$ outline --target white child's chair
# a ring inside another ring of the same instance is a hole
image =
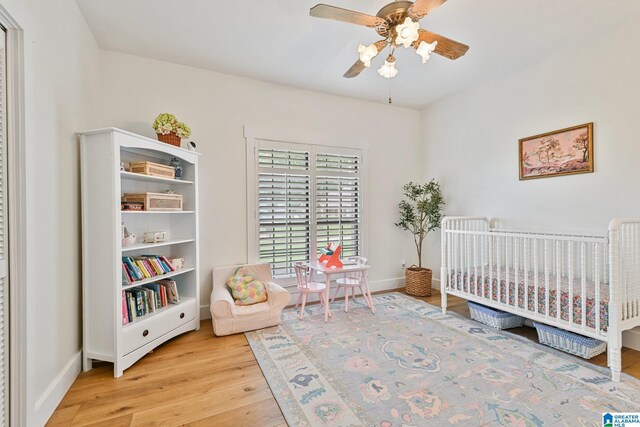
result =
[[[355,288],[359,288],[362,295],[368,308],[373,309],[372,302],[368,299],[369,291],[365,276],[367,271],[355,271],[347,273],[344,277],[337,279],[337,286],[336,291],[331,301],[332,303],[337,296],[341,288],[345,288],[345,306],[344,311],[348,313],[349,305],[349,293],[351,292],[352,299],[355,299]],[[348,259],[355,262],[359,265],[368,265],[368,259],[360,256],[355,256]]]
[[[310,276],[308,267],[301,262],[297,262],[295,265],[296,276],[298,285],[299,296],[295,307],[297,308],[300,303],[302,303],[299,319],[303,319],[305,306],[308,294],[312,293],[316,293],[320,301],[321,305],[328,303],[325,299],[326,285],[323,283],[310,281]],[[331,318],[331,313],[329,310],[329,315]]]

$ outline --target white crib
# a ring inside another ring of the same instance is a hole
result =
[[[441,272],[442,309],[446,314],[448,294],[453,295],[606,342],[608,346],[608,363],[614,381],[620,381],[622,332],[640,324],[640,218],[611,220],[607,235],[599,236],[524,232],[492,229],[487,219],[478,217],[447,217],[442,221]]]

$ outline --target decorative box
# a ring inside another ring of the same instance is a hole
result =
[[[121,204],[121,210],[126,211],[143,211],[144,209],[144,203],[140,202],[124,202],[124,200]]]
[[[141,194],[133,194],[125,193],[123,197],[123,202],[127,203],[132,202],[143,203],[145,211],[183,211],[183,196],[179,194],[145,192]]]
[[[165,231],[156,231],[152,232],[145,232],[144,235],[144,243],[156,243],[165,241],[168,237],[167,236],[168,233]]]
[[[498,329],[508,329],[523,326],[525,320],[523,317],[485,306],[469,301],[467,300],[470,313],[472,319],[491,327]]]
[[[183,267],[184,263],[184,258],[179,257],[177,258],[170,258],[169,261],[174,268],[176,269],[180,269]]]
[[[129,168],[129,172],[171,179],[175,179],[175,170],[173,166],[164,165],[151,162],[146,161],[142,162],[134,162],[130,163]]]
[[[587,337],[561,329],[535,322],[533,322],[538,334],[539,342],[559,350],[579,356],[586,359],[589,359],[606,351],[607,347],[607,343],[596,339]]]

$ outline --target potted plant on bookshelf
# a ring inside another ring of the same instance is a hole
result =
[[[429,232],[439,228],[442,217],[442,208],[445,203],[441,191],[439,183],[434,180],[421,185],[411,182],[403,186],[405,200],[399,202],[400,219],[395,225],[399,228],[412,233],[417,252],[418,266],[413,265],[406,269],[406,292],[411,295],[418,296],[431,296],[432,269],[422,268],[422,249],[424,240]]]
[[[156,132],[158,140],[179,147],[181,144],[181,138],[188,138],[191,134],[191,130],[186,124],[179,122],[173,114],[165,113],[160,113],[153,122],[153,128]]]

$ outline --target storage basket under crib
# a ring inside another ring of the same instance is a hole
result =
[[[580,335],[561,329],[535,322],[533,323],[537,331],[540,343],[544,344],[562,351],[576,355],[586,359],[592,358],[606,351],[608,343]]]
[[[470,313],[472,319],[491,327],[498,329],[509,329],[523,326],[525,319],[519,316],[499,310],[485,306],[484,306],[467,300]]]

